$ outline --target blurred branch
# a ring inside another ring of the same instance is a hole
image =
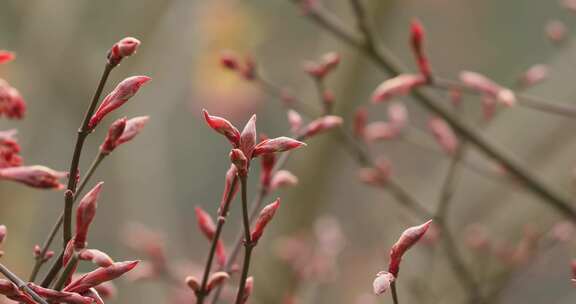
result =
[[[442,102],[433,97],[422,90],[412,90],[412,95],[422,106],[443,119],[461,136],[487,155],[500,163],[505,167],[535,194],[542,198],[545,203],[570,220],[576,223],[576,211],[570,201],[541,182],[527,170],[516,160],[509,156],[466,123],[455,116],[442,106]],[[366,43],[365,39],[355,34],[346,27],[333,15],[318,4],[310,7],[307,15],[311,20],[337,37],[366,54],[383,70],[392,75],[396,76],[404,73],[405,69],[392,53],[381,47],[370,47],[371,43]],[[291,0],[292,3],[298,4],[299,0]]]
[[[0,272],[13,283],[22,291],[29,295],[30,296],[38,303],[44,304],[48,304],[48,302],[31,289],[27,284],[8,269],[7,267],[0,263]]]

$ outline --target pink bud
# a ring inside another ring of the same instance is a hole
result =
[[[229,156],[231,161],[236,167],[239,175],[244,176],[247,174],[248,170],[248,160],[244,153],[239,149],[232,149]]]
[[[287,137],[279,137],[271,139],[265,140],[261,142],[254,148],[253,157],[257,157],[264,154],[269,153],[283,152],[301,147],[306,145],[306,144],[297,140]]]
[[[453,131],[449,125],[445,121],[440,118],[435,117],[430,119],[428,125],[430,130],[438,143],[447,154],[451,155],[456,152],[456,148],[457,150],[459,145],[458,139]]]
[[[243,152],[247,159],[251,159],[253,151],[255,147],[257,141],[256,120],[256,115],[253,115],[250,119],[246,124],[240,136],[240,148],[242,152]]]
[[[557,20],[553,20],[548,22],[545,29],[546,35],[549,40],[554,43],[560,43],[566,40],[567,34],[568,31],[566,25],[561,21]]]
[[[201,286],[199,281],[196,277],[192,276],[187,276],[185,279],[186,285],[192,290],[196,293],[200,291]]]
[[[364,139],[370,143],[381,140],[389,140],[396,139],[400,134],[400,129],[394,125],[388,122],[372,122],[365,127],[364,134]]]
[[[67,286],[66,286],[64,290],[70,292],[81,293],[102,283],[113,280],[121,276],[127,272],[133,269],[140,261],[127,261],[125,262],[117,262],[108,267],[98,269],[88,273],[75,280]]]
[[[274,202],[264,207],[261,211],[257,219],[254,227],[251,233],[251,241],[256,244],[261,237],[267,224],[271,221],[276,211],[280,205],[280,200],[278,197]]]
[[[385,186],[391,178],[392,174],[392,167],[390,162],[384,157],[380,156],[376,160],[374,168],[364,168],[360,170],[359,177],[361,181],[369,185],[376,186]]]
[[[35,166],[29,166],[13,167],[0,169],[0,180],[9,180],[22,183],[32,187],[39,188],[63,189],[66,187],[58,181],[67,176],[68,173],[56,171],[46,167],[37,165]]]
[[[344,120],[338,116],[328,115],[319,118],[311,122],[306,126],[302,132],[304,138],[309,138],[323,132],[325,132],[334,128],[341,126]]]
[[[78,258],[81,260],[90,261],[100,267],[106,267],[111,266],[114,262],[110,257],[110,256],[103,252],[99,250],[95,249],[84,249],[78,254]]]
[[[230,278],[229,274],[225,272],[221,271],[212,274],[208,280],[207,289],[209,291],[213,290],[213,288],[217,287],[222,284]]]
[[[261,167],[260,178],[260,182],[264,190],[265,189],[269,189],[272,178],[272,172],[274,168],[274,166],[276,162],[276,157],[274,154],[270,153],[269,154],[265,154],[260,157]],[[267,140],[267,139],[268,138],[264,137],[260,141]]]
[[[393,103],[395,104],[391,104],[388,108],[388,115],[390,123],[391,124],[397,128],[400,129],[404,128],[406,126],[408,119],[408,113],[405,106],[401,103]]]
[[[576,1],[574,0],[565,0],[561,1],[562,6],[568,10],[574,13],[576,13]]]
[[[231,202],[236,194],[238,187],[237,178],[237,171],[236,167],[233,163],[227,172],[225,176],[225,183],[223,192],[220,204],[218,211],[218,215],[225,217],[227,216],[228,208],[226,205],[227,202]]]
[[[353,124],[353,132],[356,138],[361,139],[363,139],[365,134],[365,129],[367,124],[368,118],[368,113],[366,108],[364,107],[358,107],[355,112]]]
[[[272,179],[270,188],[273,190],[280,189],[278,188],[290,187],[294,186],[298,184],[298,178],[290,172],[286,170],[278,170],[274,175]]]
[[[339,54],[335,52],[330,52],[325,54],[324,54],[321,59],[321,60],[325,66],[329,69],[333,69],[337,67],[339,64],[341,60],[341,58]]]
[[[252,57],[251,56],[247,56],[246,55],[244,64],[240,69],[240,73],[244,78],[246,80],[250,81],[255,79],[256,77],[256,63]]]
[[[218,240],[216,248],[216,256],[218,265],[222,268],[225,267],[225,266],[227,262],[227,256],[225,247],[222,241],[223,240]]]
[[[422,75],[427,79],[431,79],[431,70],[429,62],[424,52],[423,47],[423,42],[425,34],[424,29],[421,23],[417,20],[413,20],[411,26],[411,46],[417,61],[419,69]]]
[[[549,77],[549,66],[542,64],[537,64],[532,66],[522,74],[519,81],[522,86],[526,87],[533,86],[542,82]]]
[[[91,118],[88,125],[89,129],[94,129],[103,118],[108,114],[124,104],[139,91],[142,85],[143,85],[151,80],[151,78],[146,76],[133,76],[126,79],[119,83],[113,91],[106,96]]]
[[[509,107],[513,106],[516,102],[516,96],[512,91],[497,84],[483,75],[475,72],[464,71],[460,73],[460,79],[466,86],[483,94],[491,97],[497,100],[504,105]]]
[[[223,118],[216,116],[212,116],[205,110],[203,110],[203,114],[206,122],[210,128],[223,135],[227,137],[227,139],[231,142],[234,147],[240,147],[240,133],[237,128],[232,125],[229,121]]]
[[[340,62],[340,55],[334,52],[330,53],[324,54],[318,62],[306,62],[304,65],[304,70],[311,76],[320,80],[322,79],[337,67]]]
[[[208,240],[212,240],[214,237],[216,229],[216,226],[210,215],[200,207],[196,207],[195,210],[198,226],[200,230],[205,236]]]
[[[44,298],[50,302],[64,303],[73,304],[91,304],[94,302],[91,298],[80,295],[80,294],[62,291],[59,291],[42,287],[37,285],[33,283],[29,283],[29,287],[40,296]]]
[[[243,304],[247,303],[248,299],[249,299],[253,292],[254,284],[254,280],[252,276],[251,276],[246,279],[244,290],[243,298],[241,302]]]
[[[100,147],[100,152],[103,154],[108,154],[112,152],[117,146],[117,142],[120,137],[124,131],[126,126],[127,118],[123,117],[113,122],[110,126],[106,137],[104,141]]]
[[[108,62],[112,67],[117,66],[121,62],[123,58],[135,54],[138,48],[141,43],[138,39],[131,37],[126,37],[114,44],[108,53]]]
[[[122,144],[130,141],[136,137],[142,130],[149,120],[149,116],[140,116],[127,120],[126,125],[124,131],[118,139],[117,142],[117,146]]]
[[[373,103],[378,103],[388,101],[395,97],[403,96],[409,93],[417,87],[426,83],[425,77],[419,74],[418,75],[412,74],[403,74],[389,79],[385,81],[377,87],[372,96]]]
[[[0,244],[2,244],[5,240],[7,236],[7,227],[4,225],[0,225]]]
[[[26,110],[26,104],[19,91],[15,88],[2,79],[0,79],[0,117],[3,115],[10,119],[21,119],[24,117]]]
[[[402,233],[400,237],[396,243],[392,247],[390,254],[389,272],[395,277],[398,277],[399,268],[402,257],[405,253],[408,250],[421,239],[428,229],[433,220],[430,220],[425,223],[419,226],[410,227]]]
[[[554,225],[551,230],[550,233],[551,238],[556,241],[566,243],[573,239],[576,229],[576,228],[572,222],[568,221],[562,221],[555,224]]]
[[[12,52],[4,50],[0,50],[0,64],[2,64],[7,63],[15,59],[15,54]]]
[[[86,239],[89,227],[95,216],[96,212],[97,205],[97,201],[100,195],[103,186],[103,182],[99,182],[94,188],[83,197],[78,206],[76,216],[76,234],[74,238],[74,248],[79,249],[85,248],[86,244]]]
[[[302,126],[302,118],[300,114],[294,110],[290,109],[292,110],[288,110],[287,114],[288,116],[288,121],[290,125],[291,129],[291,132],[295,134],[299,131]]]
[[[223,51],[220,55],[220,64],[225,68],[230,70],[235,71],[239,69],[239,59],[237,54],[231,51]]]
[[[390,289],[391,283],[395,281],[395,276],[392,274],[388,272],[383,271],[378,273],[374,281],[373,282],[373,291],[375,295],[380,295],[384,293],[389,289]]]

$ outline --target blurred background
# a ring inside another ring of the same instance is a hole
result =
[[[28,115],[21,121],[0,120],[0,130],[17,128],[25,164],[42,164],[58,170],[68,170],[77,128],[101,73],[107,49],[123,36],[134,36],[143,42],[138,54],[124,61],[113,73],[105,91],[129,75],[148,75],[153,79],[133,100],[106,120],[106,124],[121,116],[151,115],[151,120],[139,137],[108,156],[92,181],[106,181],[88,246],[106,251],[117,261],[145,257],[127,247],[126,226],[135,222],[163,235],[167,256],[182,280],[188,272],[197,276],[208,252],[208,243],[196,228],[194,206],[201,206],[215,215],[228,163],[229,144],[206,126],[200,116],[202,108],[230,119],[240,128],[254,112],[258,115],[258,130],[272,136],[289,135],[289,125],[280,102],[218,65],[222,49],[252,55],[264,77],[287,87],[312,107],[317,105],[314,84],[301,68],[304,60],[314,60],[330,50],[341,53],[342,63],[326,82],[336,96],[335,114],[342,116],[348,129],[356,106],[367,104],[375,87],[388,77],[374,63],[307,20],[300,8],[289,1],[179,0],[103,1],[72,0],[43,1],[0,0],[0,48],[16,52],[16,61],[0,66],[0,76],[19,89],[28,104]],[[306,148],[294,153],[286,167],[299,178],[299,185],[268,196],[267,201],[282,196],[283,205],[254,254],[255,303],[282,303],[291,294],[301,303],[377,303],[370,287],[376,273],[386,268],[389,248],[405,228],[418,223],[385,192],[362,184],[357,177],[358,166],[333,135],[315,136]],[[365,0],[371,20],[380,40],[415,70],[408,40],[410,19],[417,17],[425,24],[428,35],[427,49],[436,74],[455,79],[461,70],[478,71],[507,86],[514,87],[520,74],[535,63],[547,64],[551,71],[549,81],[530,89],[528,93],[570,104],[576,96],[574,83],[576,52],[571,33],[576,16],[556,1],[496,0],[419,0],[387,1]],[[504,276],[503,290],[496,299],[503,303],[572,303],[576,298],[570,282],[570,261],[575,250],[572,243],[554,243],[536,249],[532,259],[516,269],[498,259],[498,253],[472,249],[467,242],[471,225],[481,229],[492,246],[515,246],[523,240],[527,229],[545,235],[563,218],[513,181],[496,174],[492,163],[476,153],[469,154],[466,161],[495,174],[484,174],[462,169],[448,222],[466,261],[487,294],[494,287],[493,283]],[[519,107],[504,112],[483,131],[495,143],[511,153],[552,188],[574,198],[573,168],[576,161],[573,119]],[[24,278],[32,267],[32,247],[41,242],[63,208],[62,192],[36,190],[4,181],[0,185],[0,222],[10,229],[3,261]],[[384,154],[393,164],[394,175],[411,194],[434,210],[449,162],[431,136],[416,131],[409,141],[384,142],[374,146],[374,155]],[[412,249],[402,270],[401,298],[413,303],[458,303],[467,299],[445,260],[443,249],[431,242]],[[285,240],[296,237],[321,252],[326,228],[339,242],[332,250],[336,266],[319,275],[297,275],[282,253],[295,246]],[[175,284],[156,279],[133,283],[121,280],[116,303],[176,303]],[[325,0],[323,4],[352,28],[355,23],[347,0]],[[102,127],[90,136],[80,166],[85,169],[95,155],[107,129]],[[424,129],[429,115],[409,98],[403,99],[413,125]],[[480,98],[466,98],[461,118],[480,126]],[[568,31],[566,40],[558,45],[547,38],[545,27],[553,20],[562,21]],[[239,201],[235,202],[224,235],[230,244],[239,230]],[[370,120],[385,120],[386,106],[370,106]],[[257,178],[251,179],[251,197],[257,192]],[[392,303],[387,294],[378,303]]]

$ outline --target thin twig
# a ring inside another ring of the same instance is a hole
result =
[[[244,301],[244,297],[246,282],[248,275],[249,271],[252,252],[255,245],[251,238],[250,226],[250,222],[247,199],[247,173],[246,172],[238,174],[241,182],[241,188],[242,214],[244,233],[244,261],[242,267],[241,275],[239,285],[235,302],[237,304],[242,304]]]
[[[0,263],[0,272],[13,283],[22,291],[29,295],[30,296],[37,302],[43,304],[49,304],[46,300],[41,297],[28,286],[26,282],[25,282],[10,271],[7,267]]]
[[[223,205],[222,209],[219,213],[216,230],[214,236],[212,240],[210,251],[205,266],[200,289],[196,294],[197,298],[197,304],[202,304],[208,294],[207,289],[208,280],[212,265],[213,259],[215,255],[224,225],[226,221],[226,218],[231,201],[234,196],[233,194],[238,180],[238,176],[235,176],[232,181],[229,190],[226,194],[226,200]]]

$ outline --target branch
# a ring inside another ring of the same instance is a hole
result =
[[[13,273],[6,267],[2,264],[0,262],[0,272],[13,283],[21,290],[30,296],[38,303],[44,304],[48,304],[48,302],[31,289],[27,284]]]

